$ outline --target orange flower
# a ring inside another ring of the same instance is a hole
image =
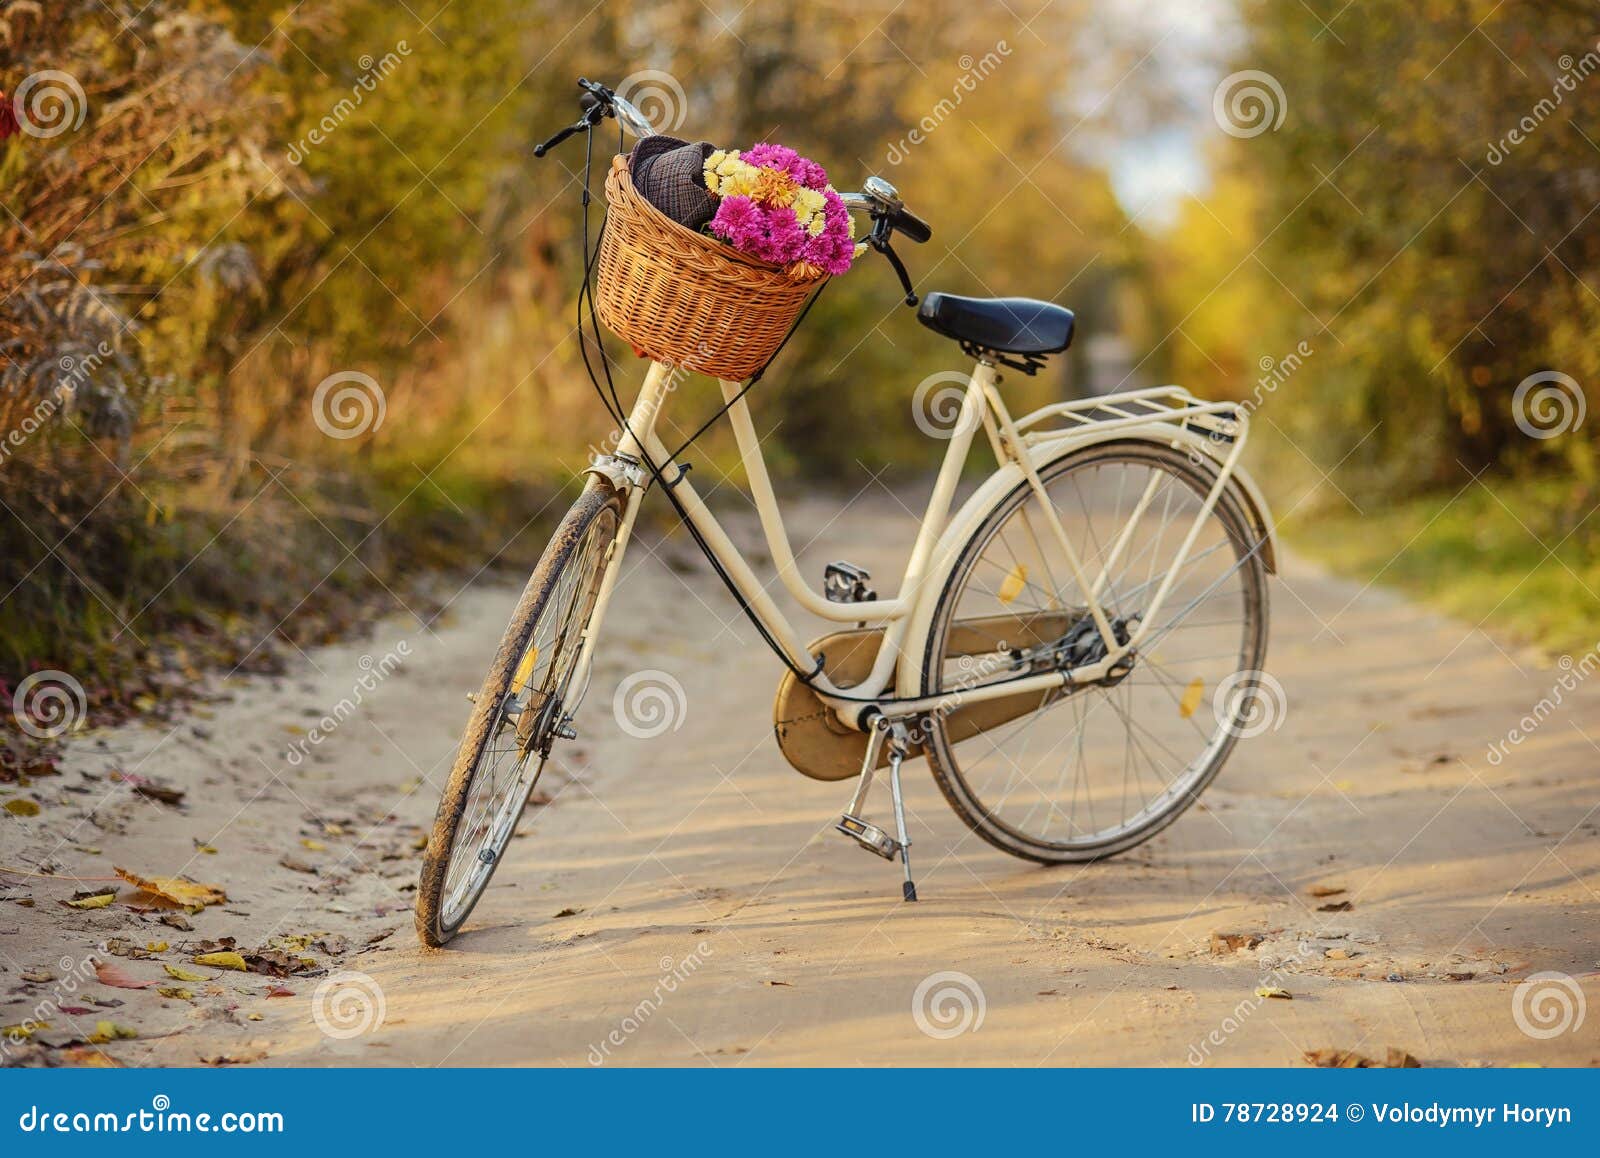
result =
[[[767,206],[786,206],[791,204],[798,187],[797,183],[786,173],[780,170],[762,167],[759,171],[755,186],[750,195],[754,201]]]

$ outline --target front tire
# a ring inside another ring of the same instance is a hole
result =
[[[459,930],[488,886],[546,763],[556,727],[565,721],[576,659],[595,608],[599,586],[620,526],[622,499],[606,481],[594,477],[558,527],[525,588],[480,691],[442,797],[424,855],[416,903],[416,924],[420,940],[432,947],[444,946]]]

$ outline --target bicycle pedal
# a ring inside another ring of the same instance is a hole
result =
[[[880,828],[851,814],[844,813],[836,826],[836,830],[854,839],[865,849],[891,861],[895,859],[902,849],[900,842]]]

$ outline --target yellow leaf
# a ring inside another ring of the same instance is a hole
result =
[[[194,996],[193,992],[187,988],[179,986],[167,986],[158,988],[157,992],[164,997],[181,1000],[193,1000]]]
[[[133,1039],[138,1037],[138,1032],[133,1028],[121,1025],[109,1020],[101,1020],[96,1023],[96,1030],[88,1037],[88,1041],[94,1044],[101,1044],[120,1039]]]
[[[177,981],[198,982],[209,980],[208,976],[170,964],[164,964],[163,968],[168,975]]]
[[[68,906],[79,909],[98,909],[106,907],[112,903],[117,896],[115,890],[107,893],[62,902]]]
[[[520,662],[513,678],[511,690],[513,695],[520,696],[531,678],[540,650],[536,644],[531,646]]]
[[[217,849],[213,846],[195,841],[195,847],[196,851],[203,854],[212,855],[217,855]]]
[[[168,942],[164,941],[151,941],[146,944],[147,951],[154,953],[164,952],[170,947]]]
[[[1187,686],[1179,704],[1179,713],[1181,718],[1190,719],[1199,706],[1203,697],[1204,687],[1204,682],[1202,678],[1196,677]]]
[[[1255,996],[1259,998],[1271,998],[1287,1000],[1292,999],[1292,994],[1284,988],[1269,986],[1260,986],[1255,991]]]
[[[323,851],[327,848],[324,843],[318,840],[310,838],[303,838],[300,842],[306,849],[314,851]]]
[[[41,1021],[35,1022],[32,1021],[0,1027],[0,1041],[8,1041],[16,1043],[29,1039],[37,1032],[50,1028],[50,1023]]]
[[[198,955],[194,959],[195,963],[214,967],[239,971],[246,971],[247,967],[242,955],[234,951],[222,951]]]
[[[1008,604],[1015,600],[1026,586],[1028,573],[1026,566],[1020,562],[1010,571],[1002,582],[997,593],[998,600],[1004,604]]]
[[[144,878],[118,866],[115,870],[118,876],[171,905],[193,910],[227,901],[226,895],[218,886],[195,883],[179,878]]]
[[[22,817],[38,816],[41,810],[39,804],[30,799],[18,798],[7,801],[4,806],[4,810],[11,815]]]

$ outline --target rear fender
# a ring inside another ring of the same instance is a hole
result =
[[[905,698],[921,696],[922,661],[938,604],[964,546],[991,512],[1027,478],[1022,468],[1014,462],[1005,463],[971,495],[951,519],[934,550],[916,609],[911,617],[898,665],[895,696]],[[1186,450],[1199,465],[1217,471],[1217,445],[1202,434],[1165,423],[1100,432],[1089,429],[1039,441],[1028,448],[1033,469],[1038,472],[1085,448],[1117,441],[1144,441]],[[1246,470],[1236,464],[1230,480],[1258,534],[1263,538],[1262,558],[1268,572],[1277,573],[1276,534],[1264,496]]]

